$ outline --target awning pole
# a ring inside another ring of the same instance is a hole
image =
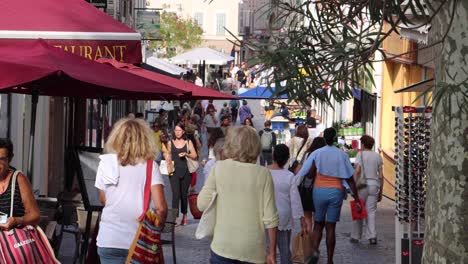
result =
[[[33,89],[32,95],[31,116],[30,137],[29,142],[29,146],[28,163],[27,176],[32,186],[33,178],[33,161],[34,145],[35,132],[36,116],[38,100],[39,92],[37,89]]]

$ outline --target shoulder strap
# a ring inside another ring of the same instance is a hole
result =
[[[301,151],[307,142],[307,140],[305,139],[303,139],[303,142],[298,152],[297,153],[297,157],[300,155]]]
[[[364,151],[361,151],[361,157],[360,155],[361,159],[362,166],[361,164],[362,170],[362,177],[364,177],[364,179],[367,179],[365,175],[364,161],[363,156]]]
[[[13,217],[14,200],[16,184],[17,177],[20,172],[21,174],[21,171],[20,170],[16,170],[13,175],[11,181],[12,181],[11,184],[12,188],[11,189],[11,194],[10,211],[10,217]]]
[[[139,221],[143,220],[144,217],[149,207],[151,194],[151,182],[152,176],[153,162],[152,160],[148,160],[147,162],[146,171],[146,177],[144,193],[143,210],[143,211],[139,218]]]

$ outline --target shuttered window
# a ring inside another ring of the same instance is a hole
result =
[[[224,13],[218,13],[216,16],[217,20],[216,25],[216,34],[219,35],[225,35],[225,21],[226,17]]]

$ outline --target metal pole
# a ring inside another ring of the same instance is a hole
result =
[[[35,132],[36,116],[38,100],[39,93],[37,89],[33,89],[32,98],[31,120],[30,135],[29,145],[28,164],[27,175],[32,186],[33,178],[33,164],[34,144]]]

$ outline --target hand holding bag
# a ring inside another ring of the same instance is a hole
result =
[[[47,264],[61,263],[55,258],[54,252],[46,236],[40,227],[36,227],[29,225],[25,226],[17,227],[7,231],[0,231],[0,248],[1,254],[0,263],[5,264],[15,263],[30,264],[42,263]],[[11,181],[11,190],[10,217],[13,217],[13,210],[16,182],[18,174],[22,172],[18,170],[14,172]]]
[[[309,233],[305,232],[296,235],[293,240],[293,245],[291,257],[291,261],[295,263],[310,263],[309,260],[313,256],[312,243],[311,237]]]
[[[190,173],[196,172],[198,170],[199,164],[198,160],[194,160],[186,156],[187,163],[188,169]],[[187,153],[190,154],[189,144],[189,140],[188,139],[186,145],[187,149]]]
[[[149,209],[151,194],[151,181],[152,177],[153,161],[147,161],[146,178],[144,194],[144,201],[143,212],[138,220],[140,223],[136,234],[129,251],[126,261],[127,264],[134,263],[148,263],[163,264],[164,260],[161,239],[161,232],[163,228],[163,224],[158,216],[153,209]]]
[[[218,193],[214,192],[207,208],[204,210],[199,223],[197,227],[195,235],[196,239],[202,239],[206,237],[212,237],[214,234],[214,230],[216,223],[216,202],[217,194]]]

